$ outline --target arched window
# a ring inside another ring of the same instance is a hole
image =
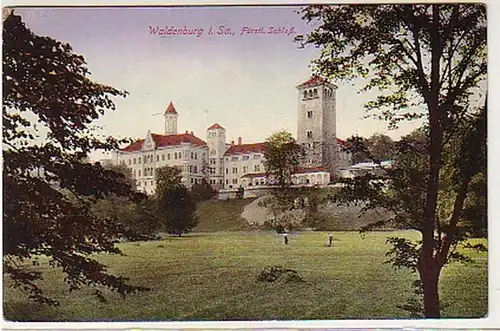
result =
[[[313,97],[313,93],[312,90],[309,90],[309,97],[312,98]]]
[[[304,98],[307,98],[307,91],[304,91]]]
[[[314,89],[314,96],[317,96],[318,94],[317,89]]]

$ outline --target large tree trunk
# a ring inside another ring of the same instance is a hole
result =
[[[424,263],[422,264],[421,277],[423,289],[424,313],[424,318],[440,318],[440,304],[438,288],[439,282],[439,277],[440,271]]]
[[[441,49],[439,31],[439,10],[437,5],[432,6],[433,23],[435,27],[431,32],[431,70],[430,93],[427,103],[429,114],[430,143],[429,148],[429,176],[427,186],[426,206],[424,223],[422,226],[422,250],[420,256],[420,262],[421,278],[423,283],[424,299],[424,316],[427,318],[439,318],[440,314],[438,288],[438,281],[440,268],[435,261],[434,252],[435,243],[434,232],[437,226],[436,221],[436,212],[438,196],[439,180],[439,171],[441,167],[442,141],[442,128],[441,123],[442,117],[441,110],[439,106],[439,82]]]

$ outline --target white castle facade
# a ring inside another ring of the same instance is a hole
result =
[[[241,187],[246,189],[266,187],[268,183],[265,172],[264,159],[265,142],[244,144],[241,137],[236,142],[226,142],[226,129],[216,122],[206,130],[206,141],[196,137],[193,132],[178,133],[177,126],[178,112],[171,102],[164,113],[165,123],[165,134],[155,134],[148,131],[145,137],[118,151],[113,152],[111,162],[127,166],[131,169],[138,189],[149,194],[154,193],[156,186],[155,169],[165,166],[173,166],[181,168],[183,184],[189,187],[205,179],[215,190],[229,190]],[[298,92],[297,142],[304,147],[305,155],[299,168],[292,178],[294,185],[311,185],[324,186],[329,184],[331,176],[336,176],[340,167],[348,167],[352,162],[351,155],[342,151],[340,145],[344,142],[336,137],[336,105],[335,101],[336,87],[320,77],[314,77],[297,86]]]

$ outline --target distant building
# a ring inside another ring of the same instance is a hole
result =
[[[368,173],[379,174],[383,173],[384,169],[382,168],[390,168],[393,163],[390,159],[386,161],[381,161],[380,165],[373,162],[365,162],[352,165],[348,167],[342,168],[339,169],[339,176],[345,178],[352,178],[364,175]]]
[[[150,194],[156,190],[155,170],[166,165],[179,167],[182,171],[182,181],[188,187],[205,179],[215,190],[227,190],[269,185],[265,174],[264,159],[265,142],[243,143],[241,136],[236,143],[226,141],[226,129],[216,122],[206,129],[206,141],[195,136],[193,132],[177,133],[177,122],[179,114],[171,101],[164,114],[165,126],[165,134],[155,134],[148,131],[144,139],[140,139],[128,146],[112,153],[112,163],[125,165],[130,167],[139,189]],[[299,169],[292,177],[293,185],[328,185],[332,177],[337,175],[339,167],[346,167],[352,164],[351,155],[342,151],[341,146],[344,142],[336,137],[336,125],[335,86],[320,77],[314,77],[297,86],[299,94],[297,142],[303,146],[306,152]]]

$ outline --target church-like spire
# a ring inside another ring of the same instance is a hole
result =
[[[164,114],[165,120],[165,134],[177,134],[177,120],[178,114],[172,102],[170,102]]]
[[[170,102],[165,112],[165,114],[174,114],[178,115],[178,114],[172,102]]]

